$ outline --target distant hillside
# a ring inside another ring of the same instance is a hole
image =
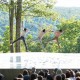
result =
[[[5,31],[5,26],[8,26],[9,24],[9,17],[7,12],[0,11],[0,39],[2,35],[3,37],[4,29]]]
[[[51,24],[54,25],[54,22],[50,19],[48,20],[42,17],[43,18],[39,17],[34,17],[32,20],[32,22],[28,21],[24,21],[24,27],[25,27],[31,30],[31,32],[33,33],[30,34],[37,35],[35,34],[33,34],[35,31],[37,34],[38,31],[38,27],[43,27],[44,25],[48,25],[47,26]],[[8,26],[9,24],[9,17],[8,13],[0,11],[1,18],[0,19],[0,39],[1,39],[3,35],[5,30],[5,26]]]
[[[80,19],[80,7],[55,7],[55,9],[54,10],[58,12],[61,16],[61,19],[63,17],[67,19],[68,19],[73,16],[76,16],[77,19]]]

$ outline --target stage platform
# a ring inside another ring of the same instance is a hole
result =
[[[0,54],[0,69],[25,69],[23,68],[32,69],[30,68],[34,67],[38,69],[52,69],[57,68],[66,69],[71,68],[75,69],[78,68],[79,70],[80,66],[79,62],[80,60],[80,54],[72,53],[74,54],[66,53],[48,53],[34,52],[27,52],[25,53],[11,53],[13,54],[9,53],[5,54]]]

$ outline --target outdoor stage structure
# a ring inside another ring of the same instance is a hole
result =
[[[30,68],[34,67],[38,69],[53,69],[57,68],[64,69],[69,69],[67,68],[71,69],[69,68],[76,69],[76,68],[79,69],[80,65],[78,62],[79,60],[80,62],[80,55],[75,53],[76,54],[72,54],[66,53],[67,54],[61,53],[48,53],[34,52],[28,52],[26,53],[20,53],[14,54],[16,53],[12,54],[11,53],[5,54],[0,54],[0,69],[25,69],[23,68],[32,69]]]

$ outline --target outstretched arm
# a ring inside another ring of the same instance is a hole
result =
[[[50,30],[50,32],[54,32],[58,30],[53,29],[55,30]]]
[[[46,32],[56,32],[53,30],[46,30]]]

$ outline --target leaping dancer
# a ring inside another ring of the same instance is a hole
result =
[[[23,28],[23,25],[22,27],[22,31],[21,36],[10,44],[11,45],[12,45],[16,42],[20,40],[22,40],[25,46],[26,52],[28,48],[25,40],[26,34],[28,33],[28,29],[27,28]]]
[[[38,36],[38,38],[41,42],[42,40],[42,39],[46,33],[50,31],[50,30],[43,29],[42,32],[41,30]]]
[[[56,41],[58,45],[59,49],[60,48],[58,39],[61,35],[63,32],[62,29],[55,31],[50,31],[53,32],[52,36],[53,34],[53,38],[48,42],[52,41]]]
[[[44,36],[47,32],[50,32],[50,30],[42,29],[44,30],[41,30],[38,36],[38,40],[39,40],[43,47],[44,49],[43,43],[42,45],[42,40]]]

